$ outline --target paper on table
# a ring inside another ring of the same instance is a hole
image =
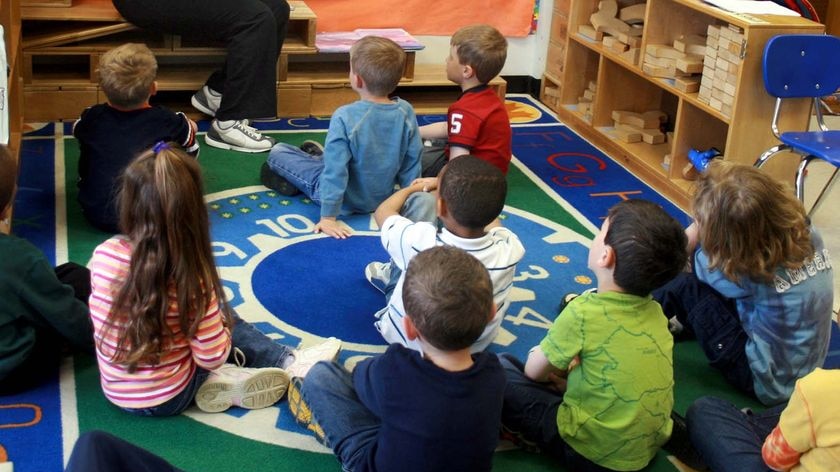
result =
[[[784,7],[771,1],[739,0],[703,0],[706,2],[724,10],[736,13],[761,14],[768,14],[788,16],[800,16],[799,13]]]

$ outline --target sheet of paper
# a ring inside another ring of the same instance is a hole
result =
[[[724,10],[736,13],[759,14],[770,14],[788,16],[800,16],[799,13],[784,7],[771,1],[739,0],[705,0],[705,2],[713,5]]]

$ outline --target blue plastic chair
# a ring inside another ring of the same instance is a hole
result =
[[[776,99],[772,123],[772,132],[782,143],[764,152],[755,163],[755,167],[761,167],[773,156],[784,151],[792,152],[801,156],[795,179],[795,190],[797,198],[804,203],[804,181],[808,165],[815,159],[826,161],[836,167],[831,178],[818,197],[808,215],[816,211],[823,198],[831,189],[837,179],[840,166],[840,130],[829,130],[823,120],[820,98],[835,93],[840,87],[840,38],[828,35],[781,35],[770,38],[765,47],[763,62],[763,77],[767,92]],[[782,101],[791,98],[812,98],[819,131],[790,131],[780,132],[778,125]]]

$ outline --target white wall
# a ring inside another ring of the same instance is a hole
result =
[[[540,6],[538,27],[536,33],[523,38],[508,38],[508,52],[506,64],[501,75],[528,76],[536,78],[542,77],[546,61],[546,55],[554,0],[540,0]],[[417,36],[418,40],[426,47],[417,53],[416,64],[442,64],[447,56],[449,48],[449,36]]]

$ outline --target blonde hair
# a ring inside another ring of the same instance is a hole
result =
[[[226,302],[212,252],[209,231],[209,219],[204,200],[200,167],[196,161],[173,143],[161,143],[136,158],[123,173],[119,198],[120,229],[127,236],[133,247],[126,279],[115,297],[110,316],[125,317],[125,328],[118,336],[118,345],[113,361],[126,364],[131,372],[141,363],[156,364],[172,332],[167,322],[168,309],[173,300],[177,305],[180,331],[189,339],[194,336],[206,310],[214,298],[218,303],[226,326],[232,326],[232,314]]]
[[[455,46],[460,64],[470,66],[475,73],[476,77],[481,83],[486,84],[500,73],[505,64],[507,51],[507,42],[500,32],[490,25],[479,24],[464,27],[458,30],[451,38],[450,45]]]
[[[140,106],[150,98],[152,84],[156,77],[158,66],[153,53],[145,44],[127,43],[107,51],[100,59],[98,68],[99,80],[100,85],[111,104],[123,108],[135,108]]]
[[[402,48],[390,39],[374,36],[366,36],[354,43],[350,51],[350,64],[353,72],[361,77],[368,91],[379,96],[386,96],[395,90],[403,74],[406,56]]]
[[[797,268],[813,255],[814,249],[811,241],[809,223],[804,207],[788,187],[760,170],[750,166],[718,160],[711,164],[698,181],[693,199],[693,213],[699,227],[699,237],[702,248],[709,258],[709,268],[720,270],[727,278],[737,282],[741,277],[764,283],[772,282],[777,267]]]

